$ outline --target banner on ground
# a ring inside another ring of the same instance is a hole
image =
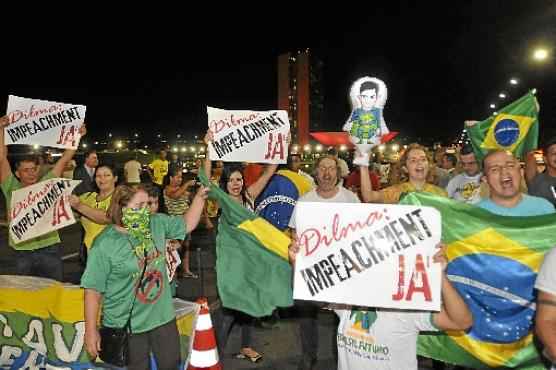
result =
[[[0,368],[13,370],[20,369],[88,369],[95,368],[86,351],[84,344],[84,334],[85,330],[83,290],[77,286],[59,283],[49,279],[19,276],[0,275],[0,337]],[[193,340],[195,324],[199,310],[199,304],[175,299],[174,304],[180,338],[181,357],[186,367]]]
[[[442,214],[442,240],[447,246],[447,276],[452,282],[472,312],[474,321],[473,326],[466,332],[451,332],[432,335],[420,335],[418,343],[418,354],[473,369],[514,368],[531,370],[545,368],[535,345],[533,332],[536,307],[536,296],[534,284],[545,253],[556,246],[556,225],[553,214],[541,216],[525,217],[498,216],[475,206],[428,194],[414,192],[407,195],[402,201],[407,204],[434,207]]]
[[[75,219],[70,205],[69,198],[73,189],[82,181],[60,178],[52,178],[24,188],[14,191],[11,198],[9,232],[12,239],[16,244],[39,236],[75,223]]]
[[[294,280],[294,299],[308,300],[361,306],[405,309],[440,310],[441,266],[432,262],[441,233],[440,215],[434,208],[426,207],[348,203],[327,203],[299,202],[296,206],[296,230],[300,251],[296,261]]]
[[[10,123],[5,128],[5,141],[6,145],[18,144],[37,145],[59,148],[70,149],[77,149],[81,136],[78,131],[85,118],[86,106],[69,104],[32,99],[9,95],[7,114]]]
[[[213,140],[209,145],[209,159],[227,162],[285,163],[288,155],[288,137],[290,126],[287,112],[282,110],[260,111],[239,110],[237,111],[225,110],[211,107],[207,107],[208,121],[208,128],[213,132]]]

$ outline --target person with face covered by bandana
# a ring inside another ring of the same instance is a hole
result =
[[[175,313],[166,268],[166,251],[165,240],[170,239],[182,240],[198,225],[207,195],[207,189],[203,187],[199,189],[187,213],[182,216],[170,216],[163,214],[151,214],[149,207],[149,196],[143,187],[139,186],[135,188],[123,185],[116,189],[108,212],[113,224],[106,227],[93,243],[81,284],[85,291],[85,346],[92,359],[97,357],[103,345],[97,326],[97,318],[102,305],[102,325],[111,328],[121,328],[125,326],[131,312],[131,334],[129,344],[129,364],[126,369],[149,369],[149,353],[154,355],[158,369],[176,369],[180,361],[179,338],[175,318]],[[141,279],[143,269],[145,275]]]

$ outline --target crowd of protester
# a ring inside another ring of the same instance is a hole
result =
[[[9,123],[4,116],[0,121],[0,182],[8,206],[14,191],[52,177],[71,176],[82,181],[71,198],[71,205],[79,216],[83,231],[81,254],[85,269],[81,283],[85,291],[85,346],[93,359],[101,347],[96,318],[101,311],[104,325],[122,327],[131,314],[132,337],[130,370],[148,368],[147,354],[153,352],[161,369],[173,369],[179,361],[175,315],[170,301],[175,290],[166,288],[156,298],[146,295],[137,301],[134,280],[141,276],[164,278],[163,287],[171,284],[164,268],[166,253],[181,253],[182,264],[176,279],[198,277],[190,270],[189,255],[191,232],[202,221],[210,229],[218,224],[218,204],[206,200],[207,189],[199,185],[195,178],[202,164],[188,169],[176,154],[168,161],[166,149],[161,149],[151,163],[141,163],[137,156],[120,165],[121,171],[117,171],[113,164],[103,162],[103,155],[93,150],[87,152],[78,166],[73,161],[74,150],[66,150],[55,164],[51,158],[19,157],[11,167],[2,128]],[[521,162],[510,153],[500,150],[489,153],[480,163],[470,146],[437,147],[434,152],[419,144],[412,144],[403,149],[398,160],[372,162],[367,166],[350,166],[353,157],[359,155],[358,151],[344,152],[345,158],[334,150],[309,160],[299,153],[290,153],[287,169],[304,177],[312,189],[296,201],[301,202],[398,203],[403,193],[425,192],[477,206],[495,214],[509,216],[531,216],[555,213],[556,200],[556,138],[542,138],[542,161],[532,152]],[[390,368],[417,369],[416,340],[419,331],[464,330],[473,325],[472,313],[444,274],[442,284],[443,307],[439,313],[412,313],[382,309],[372,310],[342,306],[332,307],[340,318],[339,335],[354,311],[372,318],[375,336],[399,353]],[[207,159],[202,163],[207,177],[245,208],[255,211],[255,201],[277,170],[277,165],[268,165],[263,168],[248,168],[245,164],[213,163]],[[58,233],[54,231],[26,242],[15,244],[10,238],[10,246],[15,249],[16,274],[44,277],[63,281],[62,248]],[[540,291],[537,314],[537,334],[546,347],[545,355],[556,359],[556,293],[555,252],[547,254],[535,287]],[[223,354],[229,332],[235,322],[241,326],[242,343],[237,356],[256,363],[264,356],[253,348],[253,317],[225,308],[216,328],[219,351]],[[303,354],[297,369],[313,369],[318,359],[317,313],[321,307],[311,302],[296,302]],[[370,365],[338,348],[338,369],[363,369]],[[296,207],[288,223],[293,241],[289,251],[290,259],[294,264],[299,248],[295,239]],[[445,269],[446,260],[442,246],[435,258]],[[208,146],[212,138],[209,133],[205,140]]]

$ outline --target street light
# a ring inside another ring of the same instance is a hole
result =
[[[511,78],[509,81],[510,84],[512,85],[516,85],[518,84],[518,80],[515,78]]]
[[[499,96],[502,100],[503,99],[507,97],[508,96],[504,93],[500,93]]]
[[[537,61],[543,61],[547,59],[548,55],[548,50],[544,48],[536,48],[533,54],[533,59]]]
[[[491,102],[490,107],[491,109],[495,109],[496,107],[496,105],[492,103]]]

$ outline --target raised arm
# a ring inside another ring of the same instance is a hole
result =
[[[261,176],[257,180],[257,181],[250,185],[247,189],[247,191],[254,201],[258,196],[264,189],[272,176],[275,172],[278,166],[277,164],[268,164],[265,168]]]
[[[531,183],[531,182],[537,174],[537,172],[538,174],[536,161],[534,151],[532,151],[527,153],[525,161],[525,169],[524,173],[526,182],[529,187]]]
[[[208,148],[210,144],[213,140],[213,135],[211,130],[208,130],[204,138],[204,142],[207,147],[205,152],[205,156],[203,169],[207,178],[210,180],[211,176],[212,163],[210,159],[209,158],[209,150]]]
[[[201,186],[197,192],[194,198],[190,207],[187,211],[183,216],[186,225],[186,229],[187,235],[196,228],[200,220],[208,194],[208,187]]]
[[[360,172],[361,194],[364,202],[369,203],[384,203],[384,199],[383,194],[379,191],[373,191],[371,181],[369,175],[369,170],[367,166],[360,166]]]
[[[185,194],[189,194],[187,190],[189,187],[194,185],[196,181],[196,180],[193,179],[186,182],[185,182],[180,186],[176,188],[173,188],[167,187],[164,189],[165,193],[168,197],[173,199],[177,199],[181,197]]]
[[[0,182],[4,182],[12,173],[10,165],[7,156],[7,147],[4,140],[4,128],[9,124],[9,120],[7,116],[2,116],[4,117],[0,117]]]
[[[61,157],[56,163],[52,170],[55,177],[61,177],[65,169],[68,164],[72,159],[76,151],[75,149],[66,149]],[[82,138],[86,133],[86,126],[84,122],[79,129],[79,132]]]
[[[107,215],[106,211],[88,206],[80,201],[79,197],[75,196],[76,195],[71,195],[70,201],[71,207],[87,218],[98,224],[106,225],[111,223],[110,219]]]
[[[442,297],[443,303],[441,311],[433,315],[433,319],[435,326],[442,330],[466,330],[473,325],[473,318],[471,312],[463,299],[456,290],[446,276],[445,271],[447,263],[444,251],[445,250],[445,246],[441,244],[441,249],[434,257],[434,261],[442,264]]]

